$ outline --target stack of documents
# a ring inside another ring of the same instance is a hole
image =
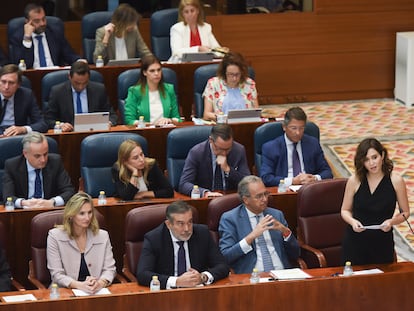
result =
[[[279,280],[291,280],[304,279],[311,278],[311,276],[299,268],[293,268],[291,269],[276,270],[272,270],[271,269],[270,274],[274,279]]]

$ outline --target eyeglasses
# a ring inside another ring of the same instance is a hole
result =
[[[267,199],[269,197],[270,193],[271,192],[266,191],[265,192],[257,194],[254,196],[249,196],[252,197],[254,199],[259,201],[260,200]]]
[[[236,73],[226,72],[226,76],[228,77],[235,78],[239,78],[241,75],[241,73]]]
[[[211,138],[210,139],[211,141],[214,146],[214,148],[215,148],[217,152],[223,152],[227,153],[230,152],[231,148],[232,150],[232,145],[228,148],[222,148],[218,146],[217,145],[215,141]]]
[[[286,127],[291,131],[298,131],[303,132],[305,129],[305,127],[289,126]]]

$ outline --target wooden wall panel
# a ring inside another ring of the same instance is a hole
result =
[[[330,13],[349,13],[366,12],[397,11],[414,10],[414,2],[411,0],[347,0],[313,0],[314,6],[314,12],[319,14],[321,13],[325,14]]]

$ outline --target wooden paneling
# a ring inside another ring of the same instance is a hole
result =
[[[368,12],[393,11],[414,10],[414,2],[411,0],[391,0],[393,1],[385,0],[323,0],[313,0],[314,4],[314,11],[317,13],[345,13]]]

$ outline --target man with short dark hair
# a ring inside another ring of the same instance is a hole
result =
[[[48,208],[56,206],[63,206],[75,192],[69,176],[63,166],[60,155],[56,154],[49,154],[48,142],[46,138],[43,134],[36,132],[32,132],[24,136],[22,141],[23,147],[23,154],[19,156],[8,159],[5,163],[5,169],[3,177],[3,198],[12,197],[16,208]]]
[[[109,102],[105,87],[102,83],[90,81],[90,72],[89,65],[82,61],[77,61],[72,64],[69,74],[68,80],[52,87],[50,94],[45,118],[49,128],[53,128],[56,121],[61,121],[62,132],[69,132],[74,130],[74,117],[75,113],[110,112],[110,121],[112,125],[116,125],[117,116]]]
[[[166,221],[145,235],[143,246],[137,269],[137,277],[139,284],[149,286],[152,276],[156,275],[160,281],[161,289],[181,287],[194,287],[202,284],[207,285],[228,276],[229,270],[224,258],[220,252],[209,231],[206,225],[196,224],[193,223],[193,214],[191,206],[182,201],[177,201],[170,204],[166,209]]]
[[[194,146],[188,153],[179,183],[179,192],[189,196],[194,185],[198,185],[201,193],[202,197],[213,196],[221,196],[223,191],[236,189],[239,182],[243,177],[250,174],[249,170],[244,146],[234,141],[231,127],[226,124],[219,124],[212,127],[211,134],[207,140]]]
[[[22,80],[22,73],[16,64],[8,64],[0,69],[0,95],[1,99],[0,106],[0,134],[4,136],[13,136],[28,133],[32,131],[45,132],[47,131],[47,127],[36,101],[36,98],[31,90],[21,86]]]

